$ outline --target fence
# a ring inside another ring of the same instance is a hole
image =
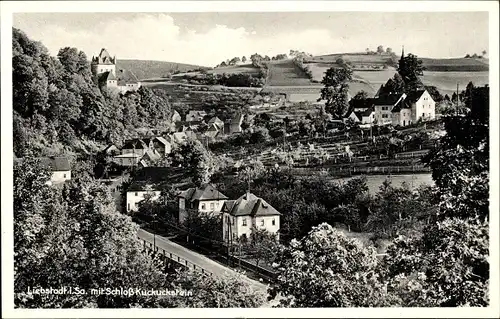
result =
[[[201,273],[205,275],[213,276],[214,274],[200,266],[190,262],[179,256],[171,252],[169,252],[162,248],[161,249],[157,246],[153,247],[153,243],[147,241],[139,237],[137,238],[143,242],[144,249],[148,249],[151,251],[158,252],[166,258],[167,258],[174,262],[187,268]]]
[[[371,174],[381,174],[404,173],[416,173],[431,172],[431,169],[422,165],[415,165],[411,166],[393,166],[371,167],[351,167],[343,169],[342,168],[338,169],[329,169],[330,174],[335,175],[348,175]]]

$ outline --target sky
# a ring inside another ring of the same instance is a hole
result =
[[[101,48],[105,48],[119,59],[137,59],[166,61],[211,66],[236,56],[249,56],[254,53],[272,56],[281,53],[288,53],[290,49],[304,51],[315,55],[345,52],[364,52],[367,47],[375,51],[378,45],[389,47],[399,53],[403,44],[407,53],[413,53],[420,57],[459,57],[488,50],[488,12],[434,12],[430,13],[414,12],[284,12],[277,13],[267,12],[240,13],[236,12],[213,13],[14,13],[13,26],[22,30],[33,40],[41,41],[54,56],[60,48],[68,46],[75,47],[85,52],[89,58],[98,54]]]

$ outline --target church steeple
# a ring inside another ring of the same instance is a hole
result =
[[[398,70],[400,70],[404,69],[404,46],[403,44],[402,49],[401,57],[398,64]]]

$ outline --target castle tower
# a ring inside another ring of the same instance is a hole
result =
[[[105,72],[109,72],[113,74],[114,75],[116,75],[116,57],[111,57],[107,50],[104,48],[102,48],[99,55],[96,57],[92,57],[91,68],[93,74],[98,75],[99,75]]]

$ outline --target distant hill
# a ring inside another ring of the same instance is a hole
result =
[[[444,72],[448,71],[455,72],[470,72],[489,71],[489,65],[487,59],[461,58],[440,59],[428,58],[421,58],[423,65],[427,71],[440,71]]]
[[[201,68],[208,69],[208,68],[196,65],[161,61],[143,60],[136,60],[118,59],[116,69],[126,69],[132,71],[140,80],[165,77],[168,73],[172,73],[176,71],[183,72],[187,71]]]

